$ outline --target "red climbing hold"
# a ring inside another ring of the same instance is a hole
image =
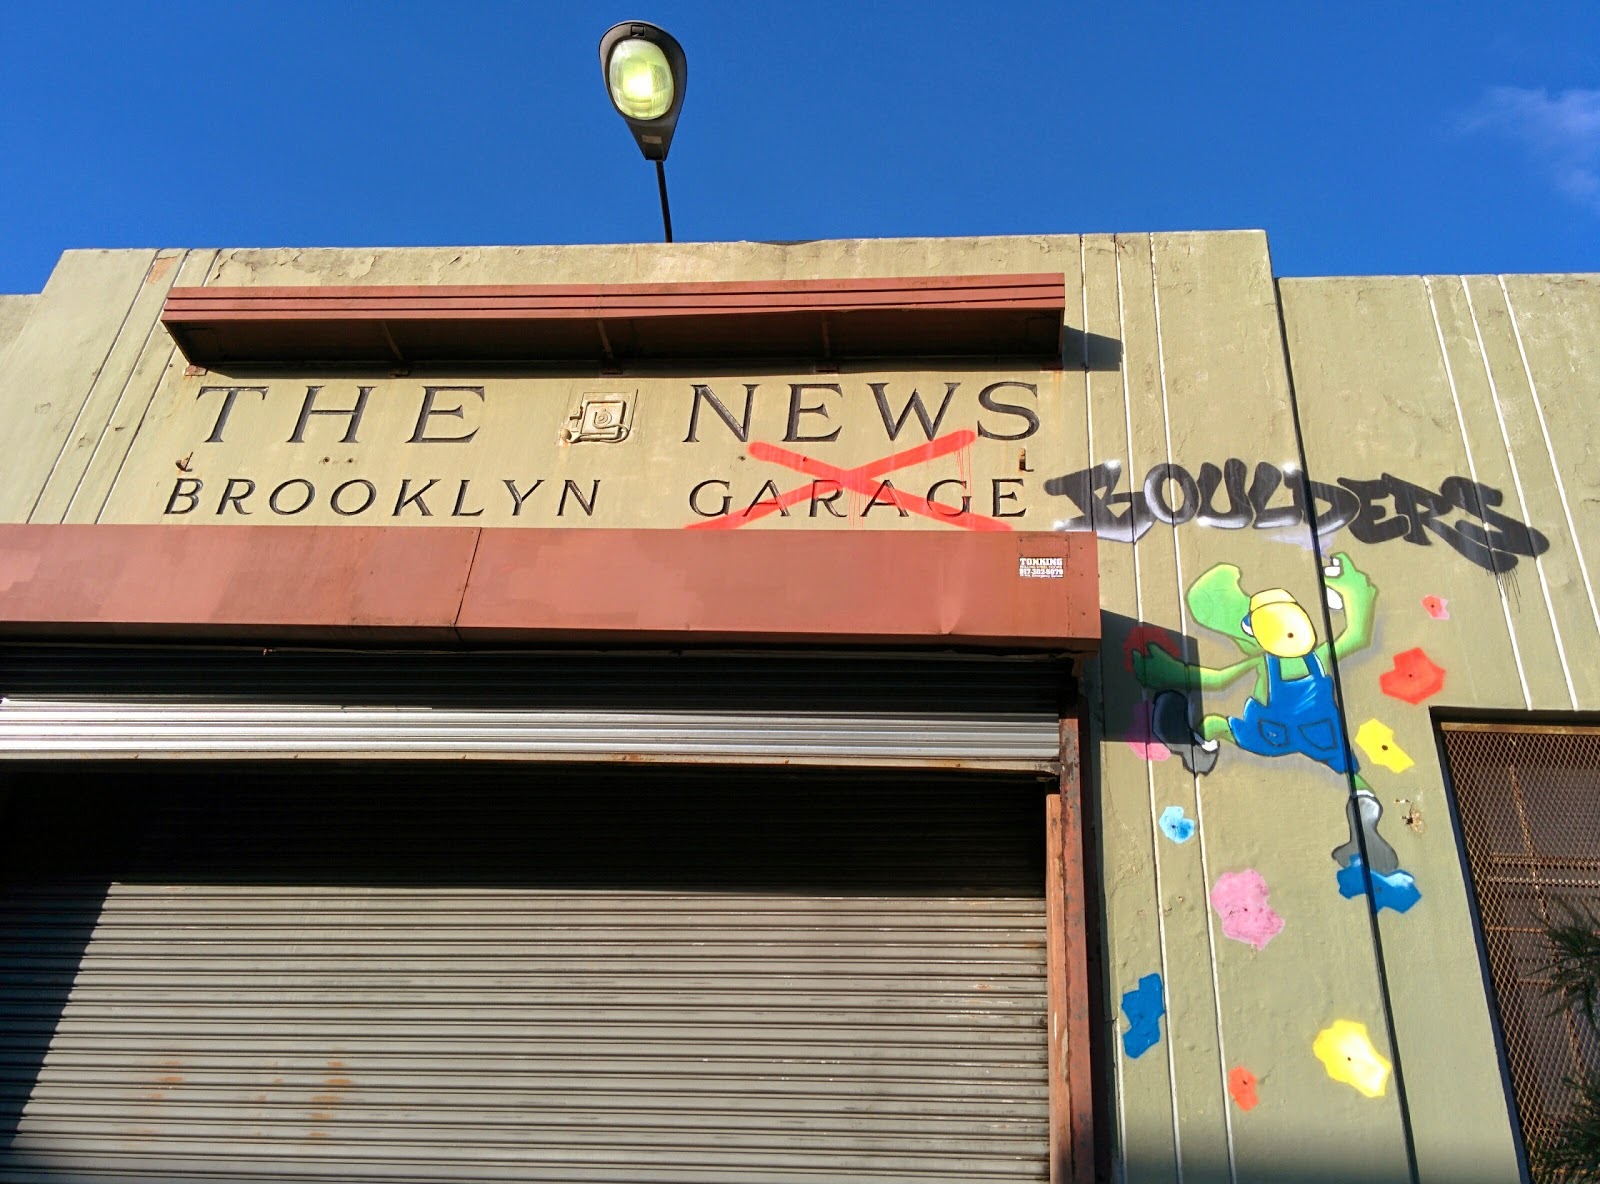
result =
[[[1242,1067],[1234,1067],[1228,1074],[1228,1089],[1233,1099],[1242,1110],[1249,1111],[1258,1104],[1257,1079],[1249,1070]]]
[[[1381,676],[1379,680],[1383,693],[1412,704],[1417,704],[1440,691],[1444,685],[1445,671],[1430,660],[1421,648],[1415,648],[1395,655],[1392,669]]]

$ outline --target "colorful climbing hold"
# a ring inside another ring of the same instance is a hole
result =
[[[1143,759],[1153,761],[1163,761],[1169,759],[1171,753],[1167,746],[1154,735],[1152,727],[1152,701],[1142,700],[1133,707],[1126,741],[1136,754]]]
[[[1371,763],[1384,767],[1395,773],[1403,772],[1415,763],[1397,743],[1393,729],[1375,719],[1369,719],[1355,732],[1354,741]]]
[[[1160,1019],[1165,1013],[1164,994],[1160,973],[1151,973],[1141,978],[1136,989],[1126,992],[1122,996],[1122,1010],[1130,1025],[1123,1035],[1124,1051],[1129,1058],[1137,1059],[1160,1041]]]
[[[1235,1103],[1244,1111],[1250,1111],[1258,1105],[1259,1100],[1257,1090],[1258,1081],[1254,1074],[1244,1067],[1236,1067],[1230,1070],[1228,1077],[1228,1090]]]
[[[1370,878],[1375,912],[1387,908],[1402,914],[1406,912],[1422,898],[1413,878],[1408,872],[1398,869],[1388,874],[1373,872]],[[1348,863],[1337,872],[1336,879],[1341,896],[1347,899],[1363,896],[1367,890],[1367,880],[1361,855],[1351,855]]]
[[[1264,949],[1285,927],[1284,918],[1273,910],[1268,902],[1268,886],[1259,872],[1253,869],[1221,874],[1210,894],[1210,902],[1222,919],[1222,928],[1225,936],[1251,945],[1258,950]]]
[[[1437,620],[1448,620],[1450,616],[1448,609],[1448,601],[1438,596],[1430,595],[1422,597],[1422,605],[1425,611],[1433,618]]]
[[[1384,694],[1415,705],[1443,689],[1446,672],[1430,660],[1421,648],[1415,648],[1396,655],[1391,670],[1380,676],[1379,683]]]
[[[1373,1045],[1364,1024],[1348,1020],[1337,1020],[1319,1033],[1313,1043],[1313,1053],[1323,1063],[1330,1078],[1350,1086],[1369,1099],[1385,1095],[1392,1065]]]
[[[1172,841],[1180,844],[1186,842],[1195,834],[1197,824],[1193,819],[1186,817],[1181,806],[1172,805],[1165,808],[1160,816],[1158,824],[1162,832]]]

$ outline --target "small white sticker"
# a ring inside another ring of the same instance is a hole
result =
[[[1064,557],[1021,557],[1019,561],[1019,576],[1023,578],[1033,578],[1056,579],[1064,578]]]

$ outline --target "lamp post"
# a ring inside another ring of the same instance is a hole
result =
[[[655,162],[666,242],[673,242],[664,166],[686,89],[687,69],[685,54],[676,39],[659,27],[643,21],[624,21],[612,27],[602,36],[599,49],[601,67],[611,102],[628,125],[645,159]]]

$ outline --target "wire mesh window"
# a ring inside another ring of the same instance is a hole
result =
[[[1600,1040],[1581,1008],[1565,1006],[1553,986],[1552,967],[1557,953],[1550,930],[1573,922],[1600,930],[1600,728],[1446,723],[1443,737],[1486,945],[1507,1060],[1525,1143],[1534,1161],[1556,1141],[1579,1101],[1574,1082],[1600,1068]]]

